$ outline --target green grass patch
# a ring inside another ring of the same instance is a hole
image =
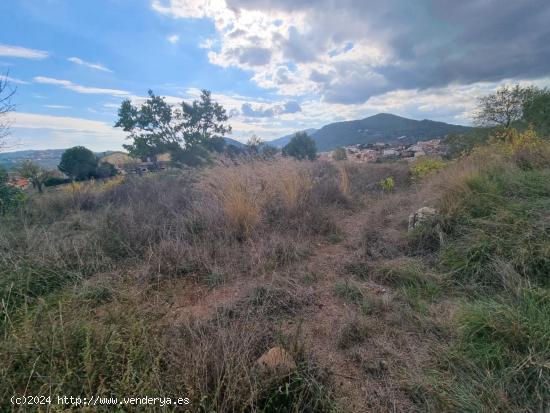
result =
[[[480,299],[464,305],[458,316],[459,337],[456,343],[452,345],[440,361],[441,370],[436,380],[441,384],[435,387],[440,394],[440,401],[453,411],[483,411],[520,412],[545,411],[550,395],[550,302],[550,294],[547,290],[536,288],[522,288],[511,295]]]
[[[465,203],[463,213],[455,219],[451,241],[444,248],[441,255],[441,261],[443,268],[453,274],[455,280],[464,285],[499,286],[500,279],[492,277],[494,273],[491,268],[496,258],[510,262],[519,274],[541,285],[549,286],[550,260],[550,189],[550,170],[501,170],[481,175],[468,183],[473,194]]]

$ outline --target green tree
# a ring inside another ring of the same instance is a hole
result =
[[[292,138],[288,144],[283,147],[282,152],[284,156],[291,156],[299,160],[307,159],[312,160],[316,159],[317,154],[317,150],[315,142],[307,133],[303,132],[298,132]]]
[[[345,149],[341,147],[340,147],[338,148],[337,148],[333,151],[332,156],[333,160],[338,161],[346,160],[347,158],[347,154]]]
[[[481,126],[501,126],[506,128],[510,127],[512,123],[523,119],[523,112],[524,104],[531,99],[536,92],[536,89],[532,87],[524,87],[516,85],[512,87],[504,86],[498,89],[495,93],[484,96],[478,99],[478,107],[474,115],[474,121]]]
[[[167,151],[167,145],[176,142],[176,137],[177,131],[171,106],[162,97],[155,95],[150,89],[148,92],[149,97],[139,108],[134,106],[129,99],[123,101],[119,109],[118,114],[119,120],[115,123],[115,127],[120,127],[126,132],[130,132],[129,139],[132,139],[132,144],[122,145],[131,155],[144,161],[150,161],[156,164],[158,155]]]
[[[98,164],[98,160],[95,154],[88,149],[82,146],[76,146],[65,151],[62,156],[58,169],[65,174],[72,180],[80,180],[89,179],[95,176]]]
[[[140,108],[134,106],[130,100],[126,100],[122,103],[118,113],[119,118],[115,125],[130,133],[129,138],[133,140],[132,144],[124,146],[131,154],[144,160],[148,159],[156,164],[158,154],[169,152],[174,162],[195,166],[208,161],[210,151],[223,152],[225,145],[224,136],[231,132],[231,127],[226,124],[228,117],[224,108],[213,100],[209,91],[203,90],[199,98],[191,103],[181,102],[177,107],[172,107],[161,97],[156,95],[150,90],[149,97]]]
[[[51,174],[39,165],[35,163],[30,160],[25,160],[16,169],[19,174],[24,178],[28,179],[32,183],[33,188],[37,189],[39,193],[43,193],[43,188],[45,181],[49,178]]]
[[[541,135],[546,136],[550,135],[550,90],[546,88],[542,89],[539,89],[534,92],[532,97],[525,102],[523,109],[523,113],[524,119],[527,123],[532,125]]]

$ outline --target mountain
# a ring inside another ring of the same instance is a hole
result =
[[[30,160],[44,168],[49,170],[56,169],[60,162],[62,154],[64,153],[66,149],[49,149],[45,150],[27,150],[11,152],[0,153],[0,165],[9,170],[15,167],[24,160]],[[96,154],[99,158],[113,153],[113,151],[97,152]]]
[[[50,149],[48,150],[28,150],[0,153],[0,165],[7,169],[11,169],[15,167],[24,160],[31,160],[46,169],[57,169],[57,166],[65,149]]]
[[[239,148],[244,148],[246,145],[236,140],[229,138],[225,137],[224,140],[227,145],[233,145]]]
[[[317,145],[318,151],[328,151],[340,146],[381,142],[387,143],[400,142],[413,143],[419,141],[442,137],[451,133],[464,133],[472,128],[428,120],[414,120],[386,113],[381,113],[364,119],[332,123],[325,126],[311,134]],[[289,137],[282,137],[270,143],[285,139]]]
[[[66,149],[48,149],[46,150],[27,150],[11,152],[0,153],[0,165],[9,170],[15,168],[20,163],[25,160],[30,160],[36,163],[42,167],[49,170],[56,169],[60,162],[63,153]],[[224,138],[227,145],[232,145],[242,148],[246,145],[242,143],[230,138]],[[106,151],[104,152],[97,152],[96,155],[101,158],[116,153],[121,153],[114,151]]]
[[[290,134],[267,142],[268,144],[276,147],[281,148],[287,144],[296,133],[297,132]],[[310,128],[299,132],[304,132],[311,136],[315,134],[318,130],[316,129]]]

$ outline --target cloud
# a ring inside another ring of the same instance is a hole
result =
[[[113,71],[99,63],[91,63],[83,60],[77,57],[71,57],[67,59],[67,60],[73,63],[84,66],[89,68],[106,72],[111,72]]]
[[[44,105],[44,107],[55,109],[69,109],[73,108],[71,106],[61,105],[50,104],[48,105]]]
[[[30,82],[8,76],[5,76],[5,80],[12,83],[19,84],[29,84]]]
[[[43,59],[48,57],[49,53],[45,51],[33,49],[25,48],[24,47],[0,44],[0,56],[13,57],[31,59]]]
[[[72,82],[68,80],[63,80],[40,76],[36,76],[38,77],[34,77],[34,81],[38,83],[45,84],[56,85],[75,92],[83,94],[106,94],[116,96],[127,96],[131,93],[123,90],[103,88],[91,87],[83,86]]]
[[[154,11],[176,18],[211,19],[219,36],[219,48],[207,53],[211,63],[225,67],[237,67],[251,72],[253,81],[262,88],[271,89],[282,95],[315,95],[329,103],[360,104],[375,96],[398,90],[414,90],[499,81],[506,79],[536,79],[550,75],[550,3],[546,0],[525,0],[520,2],[489,0],[466,0],[459,2],[452,0],[410,2],[406,0],[261,0],[155,0],[152,4]]]
[[[32,149],[44,149],[65,148],[77,145],[83,145],[93,150],[120,149],[125,137],[124,133],[118,129],[114,128],[109,123],[80,118],[61,116],[53,116],[40,114],[15,112],[9,115],[12,120],[12,135],[17,141],[22,143],[23,148]]]
[[[265,108],[261,107],[254,109],[250,103],[244,103],[241,108],[241,112],[244,116],[251,117],[273,117],[275,114],[273,109],[271,108]]]
[[[15,112],[9,116],[12,118],[13,126],[17,128],[44,129],[72,130],[77,131],[100,132],[104,133],[113,130],[113,127],[104,122],[72,117],[56,116],[28,113]]]
[[[173,44],[179,43],[178,42],[180,38],[179,35],[174,34],[167,37],[168,42],[169,42]]]
[[[270,118],[274,117],[278,115],[291,114],[297,113],[301,111],[300,105],[295,101],[290,101],[283,104],[278,104],[266,107],[262,105],[254,107],[249,103],[242,104],[241,109],[241,114],[246,117],[257,118]]]

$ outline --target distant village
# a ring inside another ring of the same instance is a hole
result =
[[[347,146],[330,151],[319,153],[318,160],[335,161],[335,150],[345,151],[345,157],[348,161],[365,163],[370,162],[381,162],[395,160],[413,161],[418,158],[424,156],[438,157],[444,154],[445,146],[441,144],[441,139],[433,139],[426,141],[420,141],[414,144],[392,143],[380,143],[359,144]],[[113,165],[120,175],[135,174],[139,175],[166,169],[170,163],[170,155],[166,154],[160,156],[155,164],[134,159],[124,152],[113,152],[100,158],[100,162],[107,162]],[[19,188],[25,189],[31,186],[30,180],[20,177],[15,171],[8,173],[8,180],[10,184]],[[53,168],[49,171],[51,177],[60,181],[67,178],[60,172]],[[280,152],[274,156],[281,156]]]
[[[345,151],[347,160],[357,162],[378,162],[401,159],[408,161],[412,161],[416,158],[424,156],[443,156],[445,148],[441,143],[441,139],[434,139],[426,141],[420,141],[414,144],[409,145],[400,143],[394,144],[385,143],[363,144],[359,144],[347,146],[340,148]],[[323,152],[319,154],[319,159],[330,160],[334,159],[334,150],[327,152]]]

